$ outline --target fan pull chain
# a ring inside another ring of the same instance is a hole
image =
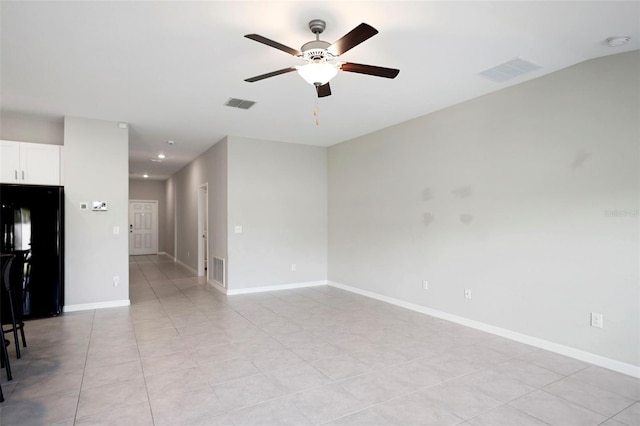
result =
[[[315,102],[315,106],[313,112],[313,114],[315,118],[315,123],[317,127],[319,124],[319,110],[318,103],[318,99],[316,96]]]

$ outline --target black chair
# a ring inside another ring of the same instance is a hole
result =
[[[16,357],[21,359],[20,347],[18,335],[18,331],[20,331],[23,347],[27,346],[24,330],[22,298],[23,288],[23,279],[24,259],[21,255],[20,258],[16,257],[10,259],[4,267],[3,276],[3,289],[2,312],[1,316],[3,333],[13,333],[16,351]],[[11,325],[11,328],[5,330],[4,325]]]
[[[1,337],[0,335],[0,367],[5,368],[7,376],[7,380],[12,380],[12,376],[9,359],[8,351],[7,347],[10,342],[4,338],[4,334],[3,332]],[[15,257],[15,255],[7,256],[3,256],[2,261],[3,261],[1,273],[0,280],[4,280],[5,273],[9,271]],[[0,291],[0,317],[2,317],[2,303],[3,295],[4,291]],[[3,286],[0,286],[1,290]]]

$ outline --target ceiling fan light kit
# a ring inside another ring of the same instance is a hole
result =
[[[325,62],[312,62],[297,68],[298,74],[308,83],[315,86],[327,84],[329,81],[337,75],[338,69],[335,65]]]
[[[325,30],[326,24],[323,20],[315,19],[309,22],[309,27],[317,39],[303,44],[300,51],[294,49],[257,34],[249,34],[245,37],[264,44],[300,58],[308,63],[283,69],[246,79],[247,82],[255,82],[267,78],[295,71],[307,82],[316,87],[317,97],[325,97],[331,95],[329,83],[340,71],[351,72],[386,78],[395,78],[400,71],[396,69],[351,63],[335,61],[339,56],[378,33],[376,29],[365,23],[359,25],[340,39],[332,44],[319,39],[319,35]]]

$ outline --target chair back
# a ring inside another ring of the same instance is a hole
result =
[[[2,285],[6,291],[10,289],[11,277],[12,266],[15,258],[15,255],[13,255],[5,261],[2,267]]]
[[[12,310],[16,320],[22,320],[23,316],[22,301],[22,263],[13,255],[4,265],[2,273],[2,295],[1,299],[2,309],[0,315],[3,325],[12,322],[11,314]],[[13,309],[10,307],[11,304]]]

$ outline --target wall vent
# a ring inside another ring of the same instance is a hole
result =
[[[222,286],[222,287],[226,288],[225,273],[225,259],[220,258],[216,257],[213,257],[213,264],[212,279]]]
[[[227,106],[235,108],[244,109],[246,110],[252,107],[256,102],[248,100],[241,99],[235,98],[229,98],[225,104],[225,106]]]
[[[530,72],[540,69],[542,67],[534,63],[525,60],[521,58],[516,58],[512,60],[481,72],[478,74],[484,77],[495,82],[503,82]]]

